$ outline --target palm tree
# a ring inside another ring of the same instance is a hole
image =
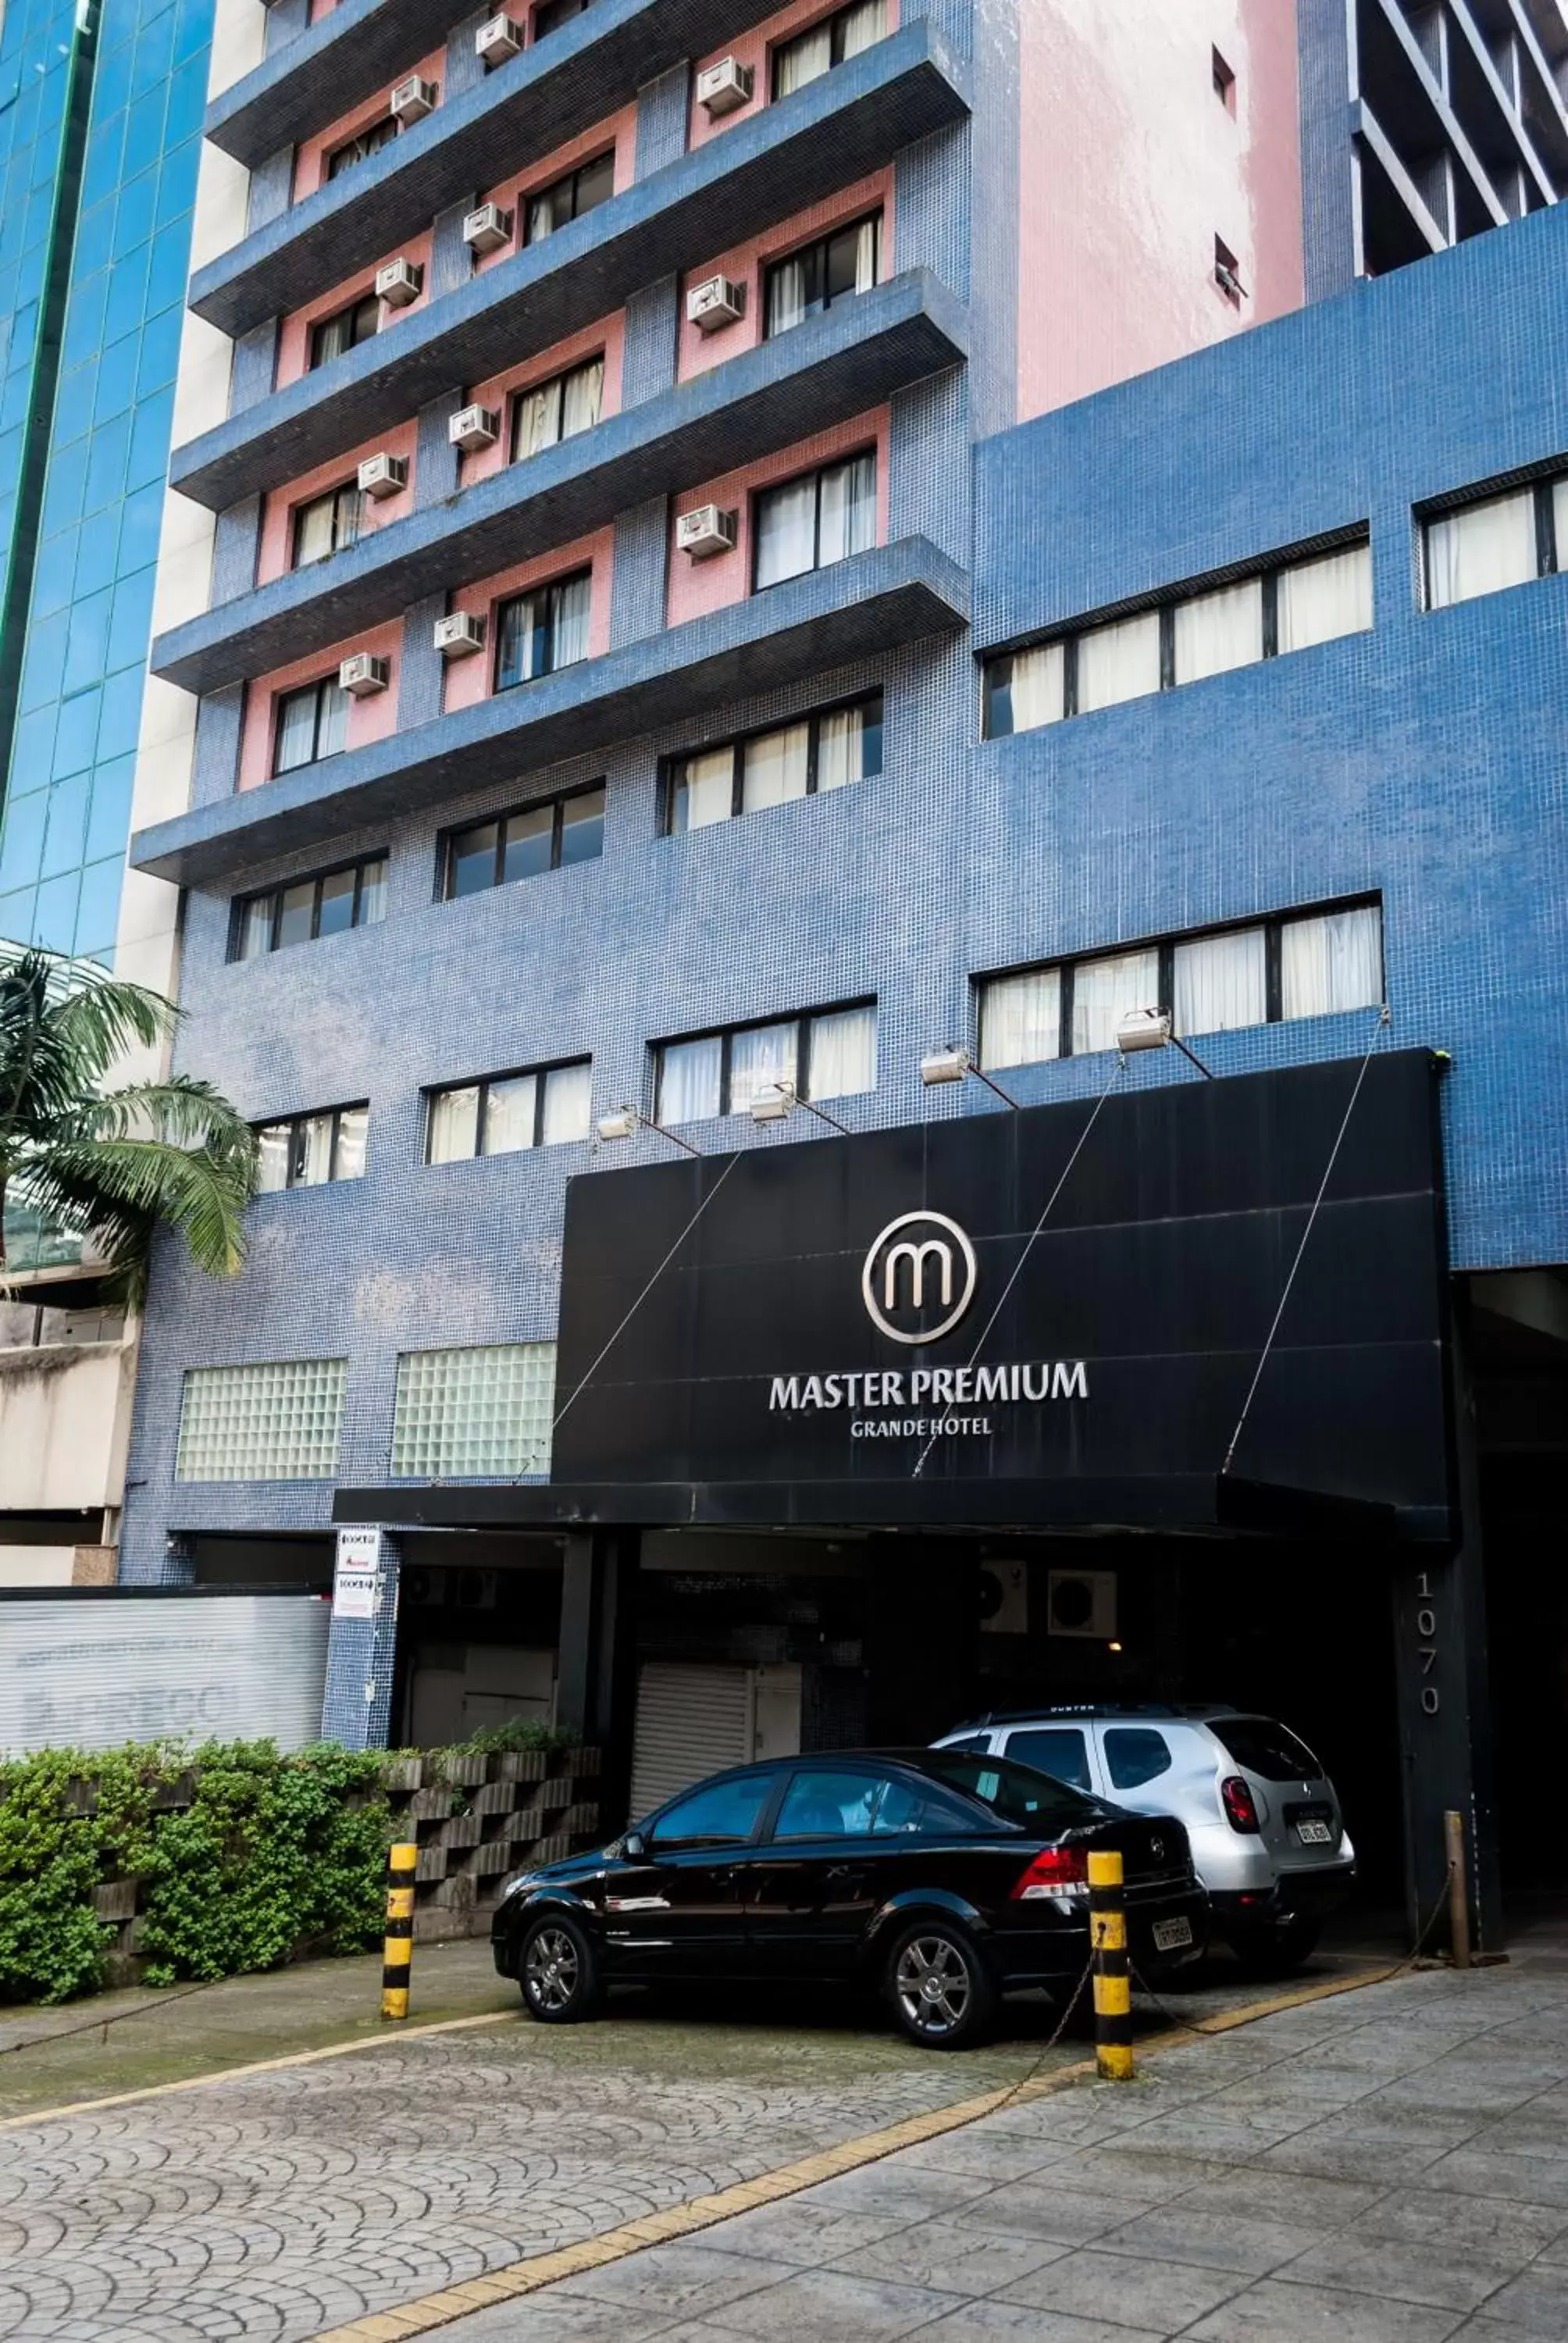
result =
[[[33,948],[0,944],[0,1282],[5,1275],[4,1210],[8,1200],[91,1242],[122,1295],[135,1305],[143,1296],[152,1235],[159,1224],[179,1231],[198,1267],[214,1275],[234,1275],[244,1262],[244,1211],[255,1189],[256,1149],[253,1132],[226,1099],[209,1084],[179,1075],[105,1090],[105,1080],[129,1049],[153,1047],[171,1034],[180,1012],[153,990],[115,979],[98,965]]]

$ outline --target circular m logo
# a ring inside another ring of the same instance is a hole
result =
[[[979,1271],[974,1248],[965,1232],[951,1219],[935,1212],[915,1211],[898,1217],[881,1231],[866,1254],[861,1278],[862,1297],[872,1321],[892,1342],[920,1346],[940,1340],[960,1323],[972,1302]]]

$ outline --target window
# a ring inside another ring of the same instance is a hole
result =
[[[672,834],[681,834],[743,812],[752,811],[879,775],[882,769],[882,694],[878,691],[848,706],[803,718],[789,725],[671,761],[667,770],[666,828]]]
[[[1082,1728],[1063,1726],[1026,1729],[1010,1733],[1006,1745],[1006,1755],[1013,1764],[1037,1771],[1086,1793],[1091,1787],[1086,1736]]]
[[[793,1082],[803,1099],[820,1101],[869,1091],[876,1087],[876,1004],[865,1003],[836,1011],[743,1027],[663,1045],[657,1051],[656,1121],[677,1123],[747,1111],[759,1092],[786,1081]]]
[[[1234,1762],[1247,1771],[1271,1782],[1312,1781],[1321,1776],[1321,1765],[1305,1744],[1281,1724],[1259,1717],[1224,1717],[1211,1719],[1211,1727]]]
[[[1214,239],[1213,276],[1215,283],[1227,301],[1234,307],[1239,309],[1246,294],[1241,278],[1239,258],[1217,234]]]
[[[363,518],[363,498],[355,481],[296,508],[293,518],[293,567],[298,568],[322,559],[357,542]]]
[[[855,4],[844,8],[799,35],[778,45],[772,53],[772,96],[776,101],[793,93],[883,39],[888,30],[886,0],[855,0]]]
[[[327,159],[326,177],[330,182],[367,160],[391,143],[401,128],[398,118],[387,112],[360,132],[331,151]]]
[[[970,1838],[985,1829],[985,1823],[962,1798],[933,1784],[919,1784],[895,1777],[885,1783],[871,1822],[873,1835],[960,1835]],[[969,1788],[969,1782],[960,1778],[959,1787]]]
[[[1014,1756],[1001,1758],[968,1755],[949,1748],[929,1752],[922,1762],[970,1796],[991,1807],[1001,1819],[1022,1826],[1037,1835],[1051,1835],[1102,1819],[1108,1810],[1096,1800],[1078,1794],[1059,1771],[1048,1780],[1044,1769],[1021,1763]],[[1031,1737],[1014,1734],[1009,1748],[1015,1751],[1020,1739]]]
[[[496,1478],[546,1472],[549,1456],[555,1378],[555,1343],[548,1342],[413,1353],[399,1357],[396,1388],[390,1470],[398,1478]]]
[[[520,461],[593,427],[601,418],[605,358],[600,355],[565,373],[518,394],[514,403],[511,447],[512,461]]]
[[[1110,1785],[1121,1789],[1141,1786],[1169,1771],[1172,1762],[1170,1746],[1162,1734],[1151,1728],[1108,1727],[1103,1732],[1102,1741]]]
[[[499,691],[543,677],[588,657],[592,572],[586,569],[544,586],[538,587],[502,603],[498,612],[495,690]]]
[[[878,214],[837,230],[768,266],[765,277],[765,335],[769,337],[795,327],[848,297],[871,289],[879,282],[881,216]]]
[[[884,1776],[866,1770],[847,1768],[839,1770],[815,1769],[799,1771],[791,1777],[771,1833],[775,1840],[869,1835],[874,1807],[888,1785]]]
[[[443,897],[453,900],[602,856],[606,787],[601,783],[593,788],[539,803],[503,818],[490,820],[450,834],[445,847]]]
[[[868,452],[763,491],[756,498],[755,584],[758,589],[831,564],[875,545],[877,530],[876,455]]]
[[[590,1126],[591,1061],[584,1060],[432,1091],[428,1095],[426,1160],[431,1165],[587,1139]]]
[[[186,1371],[174,1479],[182,1483],[333,1479],[337,1471],[347,1361],[340,1358],[295,1361]]]
[[[1211,47],[1211,76],[1214,94],[1229,113],[1234,114],[1236,110],[1236,75],[1218,48]]]
[[[1568,548],[1568,476],[1470,505],[1427,519],[1424,529],[1427,607],[1435,610],[1557,571],[1561,562],[1560,547]]]
[[[612,148],[526,197],[526,243],[535,244],[608,201],[614,194],[615,153]]]
[[[277,700],[274,768],[275,776],[319,761],[342,751],[346,745],[349,701],[335,673],[300,689],[280,695]]]
[[[385,856],[376,856],[317,877],[306,878],[237,901],[231,959],[256,960],[286,946],[380,922],[386,915],[387,864]]]
[[[1272,919],[1111,954],[1096,955],[990,980],[979,986],[980,1055],[990,1071],[1113,1049],[1121,1021],[1136,1008],[1169,1007],[1178,1034],[1193,1036],[1381,1005],[1384,997],[1381,906],[1375,902]]]
[[[1363,542],[1290,563],[1228,585],[1174,599],[1156,608],[994,659],[985,667],[985,737],[1002,738],[1370,628],[1372,622],[1371,547]]]
[[[256,1126],[259,1193],[360,1178],[365,1171],[368,1108],[362,1102]]]
[[[310,369],[320,367],[375,336],[380,326],[380,303],[373,292],[364,295],[347,307],[312,326],[310,339]]]
[[[583,13],[589,5],[589,0],[540,0],[540,5],[535,8],[533,22],[533,39],[537,43]]]
[[[772,1777],[765,1775],[723,1781],[701,1789],[668,1808],[653,1824],[653,1840],[658,1848],[743,1844],[751,1838],[772,1786]]]

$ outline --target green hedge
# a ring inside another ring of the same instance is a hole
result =
[[[305,1953],[345,1954],[370,1948],[380,1937],[392,1813],[384,1782],[388,1755],[322,1744],[285,1758],[269,1742],[136,1745],[114,1753],[51,1752],[0,1763],[0,2001],[58,2001],[97,1989],[115,1928],[95,1911],[95,1890],[116,1880],[138,1882],[138,1948],[154,1986],[272,1968]],[[563,1746],[571,1736],[528,1725],[477,1735],[472,1752]]]

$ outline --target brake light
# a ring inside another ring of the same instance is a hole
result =
[[[1047,1848],[1034,1857],[1011,1891],[1011,1900],[1030,1900],[1081,1891],[1087,1886],[1087,1857],[1081,1850],[1061,1846]]]
[[[1261,1825],[1251,1790],[1245,1779],[1239,1775],[1223,1778],[1220,1785],[1221,1798],[1227,1817],[1233,1830],[1244,1834],[1259,1834]]]

